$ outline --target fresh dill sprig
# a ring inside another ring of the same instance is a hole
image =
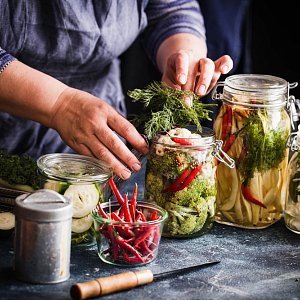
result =
[[[167,131],[175,127],[185,127],[188,125],[196,125],[198,131],[202,131],[201,120],[211,120],[209,115],[212,111],[207,109],[208,107],[215,106],[215,104],[204,104],[199,100],[199,96],[191,91],[184,91],[171,88],[162,83],[154,81],[143,89],[135,89],[131,91],[128,91],[128,95],[134,103],[139,101],[143,103],[145,108],[145,111],[138,115],[134,116],[131,121],[137,128],[143,126],[145,135],[150,139],[154,137],[157,132],[163,131]],[[186,96],[192,98],[193,105],[190,107],[185,104],[183,100]]]

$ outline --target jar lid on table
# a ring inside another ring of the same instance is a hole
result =
[[[82,155],[75,154],[61,153],[55,153],[53,154],[47,154],[41,157],[37,160],[37,164],[39,172],[43,175],[51,179],[62,181],[67,181],[71,183],[83,183],[104,182],[108,180],[112,175],[112,169],[103,162],[95,158]]]

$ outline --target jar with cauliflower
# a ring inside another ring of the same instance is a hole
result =
[[[168,211],[169,216],[164,227],[163,236],[167,237],[182,238],[199,236],[211,229],[214,220],[215,212],[216,188],[216,160],[215,156],[218,152],[218,144],[215,139],[215,135],[211,129],[203,128],[201,133],[196,131],[194,127],[176,128],[156,135],[153,140],[147,160],[145,186],[145,200],[151,202],[155,203]]]

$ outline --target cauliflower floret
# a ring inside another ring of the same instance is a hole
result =
[[[174,136],[179,137],[186,138],[190,137],[191,133],[192,135],[191,131],[185,128],[177,128],[169,130],[168,134],[171,136],[176,137]]]

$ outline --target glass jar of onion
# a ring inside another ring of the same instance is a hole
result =
[[[268,75],[246,74],[229,76],[224,82],[219,82],[215,87],[212,93],[212,99],[223,101],[214,124],[216,138],[223,141],[223,151],[235,160],[235,167],[230,169],[220,163],[218,168],[217,179],[216,221],[224,224],[251,229],[265,228],[279,220],[282,216],[287,184],[288,150],[287,143],[290,132],[291,120],[287,108],[292,105],[293,96],[289,96],[289,89],[295,87],[296,83],[290,84],[284,79]],[[223,93],[217,92],[219,86],[223,86]]]

